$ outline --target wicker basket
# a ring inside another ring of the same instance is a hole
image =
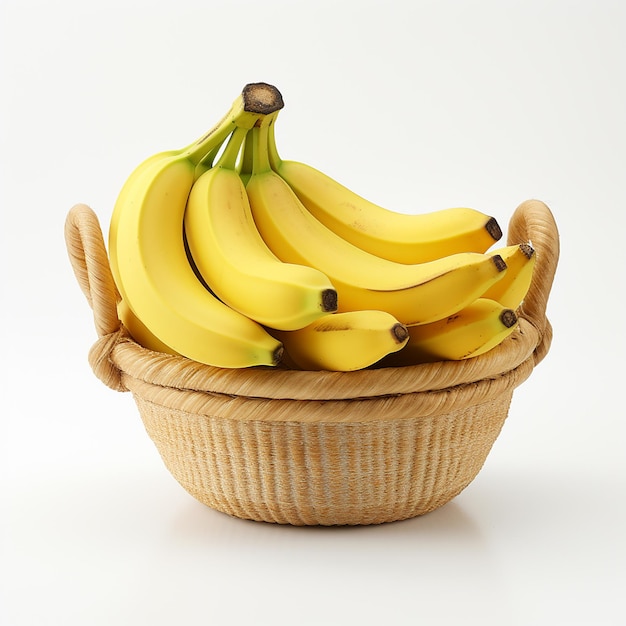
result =
[[[89,352],[89,361],[96,375],[111,388],[132,393],[146,429],[171,474],[193,496],[210,507],[240,518],[296,525],[345,525],[372,524],[411,518],[439,508],[460,493],[478,474],[507,416],[514,389],[525,380],[549,349],[552,333],[545,311],[559,255],[558,231],[550,209],[541,201],[529,200],[517,208],[509,224],[508,243],[532,241],[537,253],[535,278],[520,314],[519,329],[495,350],[477,358],[399,368],[370,369],[353,372],[313,372],[268,368],[227,370],[203,365],[185,358],[152,352],[134,343],[118,319],[116,306],[119,296],[112,278],[98,219],[87,205],[75,205],[66,220],[66,242],[75,275],[93,311],[98,339]]]

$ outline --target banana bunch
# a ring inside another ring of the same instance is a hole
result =
[[[405,215],[374,205],[308,165],[279,158],[274,127],[284,101],[278,89],[265,83],[247,84],[224,117],[210,131],[184,149],[156,154],[139,165],[123,185],[114,208],[109,229],[109,253],[112,272],[122,299],[117,306],[120,319],[134,339],[148,349],[185,356],[199,362],[224,368],[280,365],[300,369],[349,371],[376,365],[405,365],[439,359],[460,359],[479,355],[497,345],[516,328],[516,312],[530,286],[535,254],[529,243],[489,250],[502,235],[496,219],[470,208],[455,208],[418,215]]]

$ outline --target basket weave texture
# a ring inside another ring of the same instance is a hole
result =
[[[212,508],[240,518],[296,525],[357,525],[395,521],[425,514],[445,504],[457,495],[478,475],[507,417],[514,389],[526,380],[550,348],[552,329],[545,312],[559,256],[559,236],[552,213],[543,202],[529,199],[517,208],[508,225],[508,244],[531,241],[537,254],[533,283],[519,314],[519,328],[497,348],[477,358],[396,368],[367,369],[354,372],[312,372],[264,367],[234,370],[211,367],[181,357],[152,352],[134,342],[117,317],[119,294],[114,284],[98,219],[91,208],[80,203],[70,210],[65,225],[66,243],[76,278],[93,311],[98,338],[89,351],[89,361],[96,376],[114,390],[131,392],[147,431],[171,474],[192,496]]]

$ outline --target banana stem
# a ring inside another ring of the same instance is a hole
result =
[[[272,169],[270,164],[269,149],[269,130],[275,120],[277,112],[260,121],[261,123],[254,126],[251,132],[253,133],[252,140],[252,175],[262,174]]]
[[[223,144],[223,143],[217,145],[208,152],[205,156],[201,158],[196,167],[196,174],[201,173],[209,169],[213,166],[215,160]]]
[[[245,185],[252,174],[253,160],[253,135],[252,131],[249,131],[246,136],[243,146],[239,166],[239,174]]]
[[[262,118],[270,117],[283,108],[283,100],[279,91],[273,86],[266,83],[249,83],[237,97],[224,117],[209,131],[196,141],[179,151],[177,156],[187,159],[197,166],[202,164],[201,169],[209,167],[220,147],[235,128],[241,127],[250,129]]]
[[[268,127],[268,148],[269,158],[270,164],[273,169],[277,171],[280,167],[282,160],[279,155],[276,144],[275,137],[275,118],[273,123]]]
[[[228,113],[222,119],[222,120],[202,137],[188,147],[184,149],[181,156],[188,159],[196,165],[212,154],[215,159],[215,153],[237,125],[238,120],[247,116],[244,108],[241,94],[234,102]]]
[[[239,127],[250,129],[257,124],[260,119],[269,118],[284,106],[281,94],[274,86],[264,83],[251,83],[246,85],[239,96],[235,100],[227,113],[218,124],[198,140],[182,150],[180,156],[189,160],[197,166],[200,162],[205,160],[212,150],[219,147],[234,130]]]
[[[238,156],[242,145],[247,135],[250,131],[246,128],[241,127],[237,127],[230,136],[223,152],[215,164],[215,167],[222,167],[222,168],[235,170]]]

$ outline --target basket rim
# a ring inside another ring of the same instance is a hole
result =
[[[159,387],[187,391],[220,394],[239,397],[279,400],[309,400],[313,401],[356,400],[420,393],[438,392],[503,376],[533,357],[539,338],[538,332],[530,322],[522,318],[517,330],[499,346],[480,356],[459,361],[446,361],[408,366],[365,369],[350,372],[306,371],[260,367],[244,369],[230,369],[218,368],[196,362],[184,357],[154,352],[139,345],[127,335],[121,337],[111,351],[111,361],[120,372],[138,381]]]
[[[161,409],[165,408],[174,412],[174,420],[178,419],[178,412],[186,413],[201,421],[205,418],[214,418],[250,422],[305,424],[392,422],[409,419],[420,420],[441,416],[450,416],[473,407],[477,407],[499,398],[511,397],[515,389],[531,375],[534,367],[534,359],[528,358],[515,368],[498,376],[443,389],[364,397],[339,397],[319,399],[295,398],[269,398],[228,394],[217,391],[203,391],[161,386],[143,381],[123,372],[122,380],[134,397]]]

